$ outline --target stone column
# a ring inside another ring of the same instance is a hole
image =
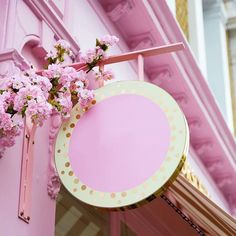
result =
[[[229,67],[227,49],[226,26],[226,13],[224,4],[223,0],[209,0],[204,2],[204,19],[205,37],[206,47],[207,69],[207,78],[209,85],[213,92],[215,96],[217,102],[228,125],[233,133],[233,124],[232,107],[232,103],[230,93],[230,86]]]
[[[236,28],[229,30],[229,35],[228,33],[229,39],[229,45],[230,51],[229,49],[230,56],[231,62],[230,60],[231,74],[231,84],[232,88],[231,89],[231,93],[233,105],[234,123],[234,130],[236,135]]]
[[[188,14],[189,34],[189,43],[193,51],[199,66],[205,78],[207,74],[206,63],[205,40],[204,30],[203,15],[203,11],[202,0],[194,1],[196,0],[188,0]]]

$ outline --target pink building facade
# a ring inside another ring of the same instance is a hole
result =
[[[46,1],[28,0],[1,0],[0,17],[1,21],[0,34],[0,76],[1,80],[12,74],[18,69],[26,69],[31,62],[39,69],[43,68],[45,55],[55,41],[59,39],[65,39],[71,44],[73,52],[78,55],[79,50],[86,50],[94,45],[95,38],[107,34],[113,34],[120,38],[119,45],[111,50],[110,54],[116,54],[178,42],[184,42],[186,49],[181,52],[152,57],[145,60],[145,80],[161,87],[171,94],[182,109],[187,119],[190,131],[190,150],[188,160],[191,171],[186,173],[194,173],[196,179],[188,180],[205,194],[217,205],[230,215],[236,215],[236,145],[233,135],[228,127],[205,78],[194,57],[189,45],[179,27],[165,0],[134,1],[130,0],[120,1],[113,0],[81,1],[50,0]],[[56,219],[56,209],[59,205],[60,199],[67,196],[63,189],[59,195],[59,199],[56,200],[60,187],[60,182],[54,166],[54,142],[61,123],[59,116],[53,115],[42,128],[37,129],[35,138],[31,193],[29,223],[22,221],[18,216],[23,140],[23,134],[18,138],[15,146],[7,150],[0,162],[0,185],[1,189],[0,200],[0,235],[39,236],[43,235],[47,236],[58,235],[71,235],[65,226],[60,228],[60,220]],[[123,221],[138,235],[174,235],[174,229],[169,229],[167,219],[158,220],[147,207],[146,213],[134,212],[124,214],[106,213],[108,231],[112,235],[120,235],[121,230],[118,222]],[[117,80],[137,80],[137,65],[135,61],[116,64],[111,66]],[[159,203],[152,203],[158,215],[158,209],[168,210]],[[189,229],[184,229],[179,222],[173,220],[181,232],[186,233]],[[88,233],[80,235],[104,235],[98,229],[97,234]],[[144,224],[142,228],[139,223]]]

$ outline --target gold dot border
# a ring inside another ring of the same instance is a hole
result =
[[[180,171],[186,158],[189,140],[189,134],[186,120],[178,105],[170,95],[160,88],[149,83],[138,81],[120,81],[109,84],[95,91],[95,99],[89,107],[81,108],[78,104],[73,108],[70,120],[63,123],[58,135],[56,144],[55,157],[56,166],[60,177],[64,185],[74,196],[82,201],[94,206],[108,209],[117,210],[117,209],[134,208],[154,198],[164,191],[171,181],[172,182],[176,178]],[[123,192],[100,192],[92,189],[75,176],[70,164],[68,155],[69,141],[74,128],[76,124],[85,113],[93,106],[107,98],[113,96],[121,95],[124,94],[133,94],[143,96],[151,100],[159,106],[165,113],[169,123],[171,132],[171,136],[169,149],[166,158],[159,169],[149,178],[143,183],[136,187]]]

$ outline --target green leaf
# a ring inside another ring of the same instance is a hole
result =
[[[7,109],[6,112],[12,115],[12,116],[18,112],[14,110],[13,105],[12,103]]]
[[[101,45],[99,40],[96,38],[96,46],[100,46]]]
[[[108,50],[108,46],[105,44],[101,45],[100,47],[103,51],[107,51]]]

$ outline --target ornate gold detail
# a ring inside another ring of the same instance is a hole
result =
[[[59,114],[54,112],[51,116],[51,121],[49,133],[49,168],[49,174],[47,188],[48,194],[51,198],[55,200],[57,197],[58,193],[60,190],[61,183],[57,172],[56,169],[54,160],[54,156],[55,140],[57,136],[57,134],[61,124],[61,118]],[[63,151],[60,149],[58,149],[57,154],[61,153]],[[61,172],[62,175],[66,173],[65,172],[63,169]]]
[[[193,172],[188,162],[186,161],[183,166],[182,170],[181,171],[181,175],[185,177],[188,181],[189,182],[201,192],[206,196],[209,197],[209,194],[207,190],[204,185],[203,185],[199,179]]]
[[[189,39],[189,32],[188,15],[188,0],[176,0],[176,17],[179,24],[183,31],[187,39]]]
[[[234,134],[236,137],[236,101],[235,103],[236,99],[235,83],[233,77],[232,61],[231,50],[232,50],[230,46],[230,32],[228,31],[226,31],[227,46],[228,58],[229,75],[230,83],[231,96],[232,104],[233,118]]]

